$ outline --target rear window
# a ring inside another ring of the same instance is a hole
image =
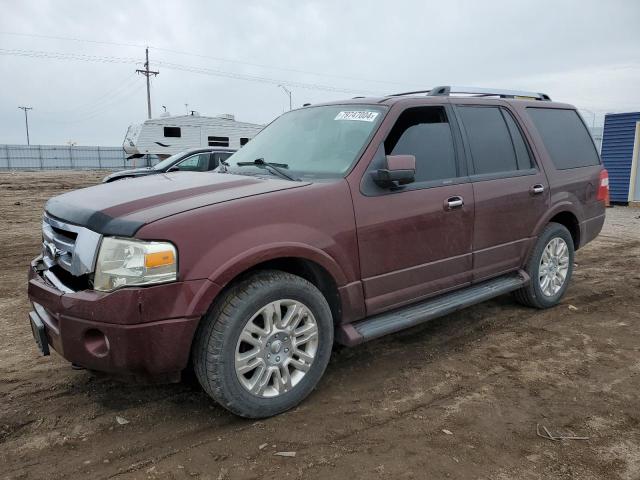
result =
[[[560,170],[599,165],[600,161],[593,142],[587,129],[575,110],[528,107],[528,112],[533,121],[556,168]]]
[[[518,170],[518,161],[511,133],[499,107],[487,107],[465,106],[459,108],[471,151],[474,167],[476,175],[515,171]],[[530,168],[530,164],[525,167]]]

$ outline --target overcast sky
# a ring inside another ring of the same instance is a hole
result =
[[[277,83],[288,85],[293,94],[294,106],[367,94],[382,94],[447,84],[535,90],[597,113],[599,122],[604,111],[640,111],[640,0],[510,1],[402,1],[286,0],[234,1],[140,1],[0,0],[0,143],[25,144],[24,119],[20,104],[34,107],[29,113],[31,144],[62,144],[72,140],[83,145],[120,146],[128,125],[146,120],[145,79],[134,72],[142,66],[145,44],[150,47],[151,67],[161,73],[152,83],[153,116],[158,116],[164,104],[172,114],[183,114],[187,107],[208,116],[231,112],[241,121],[266,123],[288,108],[288,98]],[[64,37],[85,40],[75,41],[43,37]]]

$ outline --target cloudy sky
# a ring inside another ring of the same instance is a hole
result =
[[[128,125],[146,120],[145,80],[134,71],[142,66],[145,45],[150,47],[151,67],[161,73],[152,83],[152,108],[155,117],[161,113],[163,104],[174,115],[193,109],[206,116],[232,112],[238,120],[264,124],[288,108],[288,98],[278,84],[285,84],[292,91],[294,106],[367,94],[381,94],[446,84],[484,86],[542,91],[585,110],[588,123],[595,112],[599,124],[604,111],[640,111],[640,0],[462,1],[356,1],[332,0],[162,1],[0,0],[0,143],[25,144],[24,117],[20,105],[32,106],[29,118],[32,144],[62,144],[72,140],[83,145],[120,145]]]

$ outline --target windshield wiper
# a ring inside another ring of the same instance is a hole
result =
[[[283,178],[287,179],[291,181],[298,181],[298,180],[282,170],[282,168],[289,168],[287,164],[281,163],[273,163],[265,161],[263,158],[259,158],[251,162],[239,162],[235,165],[240,166],[258,166],[264,167],[275,173],[279,176]]]

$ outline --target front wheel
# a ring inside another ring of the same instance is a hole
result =
[[[216,303],[199,328],[192,353],[196,375],[206,392],[228,410],[243,417],[256,418],[272,416],[296,406],[312,391],[319,381],[329,361],[333,340],[333,322],[330,309],[323,295],[313,284],[297,276],[278,271],[261,271],[231,287]]]
[[[516,299],[525,305],[540,308],[548,308],[557,304],[565,293],[572,275],[575,251],[572,236],[566,227],[560,224],[551,222],[545,229],[539,237],[525,269],[531,278],[528,285],[515,292]]]

